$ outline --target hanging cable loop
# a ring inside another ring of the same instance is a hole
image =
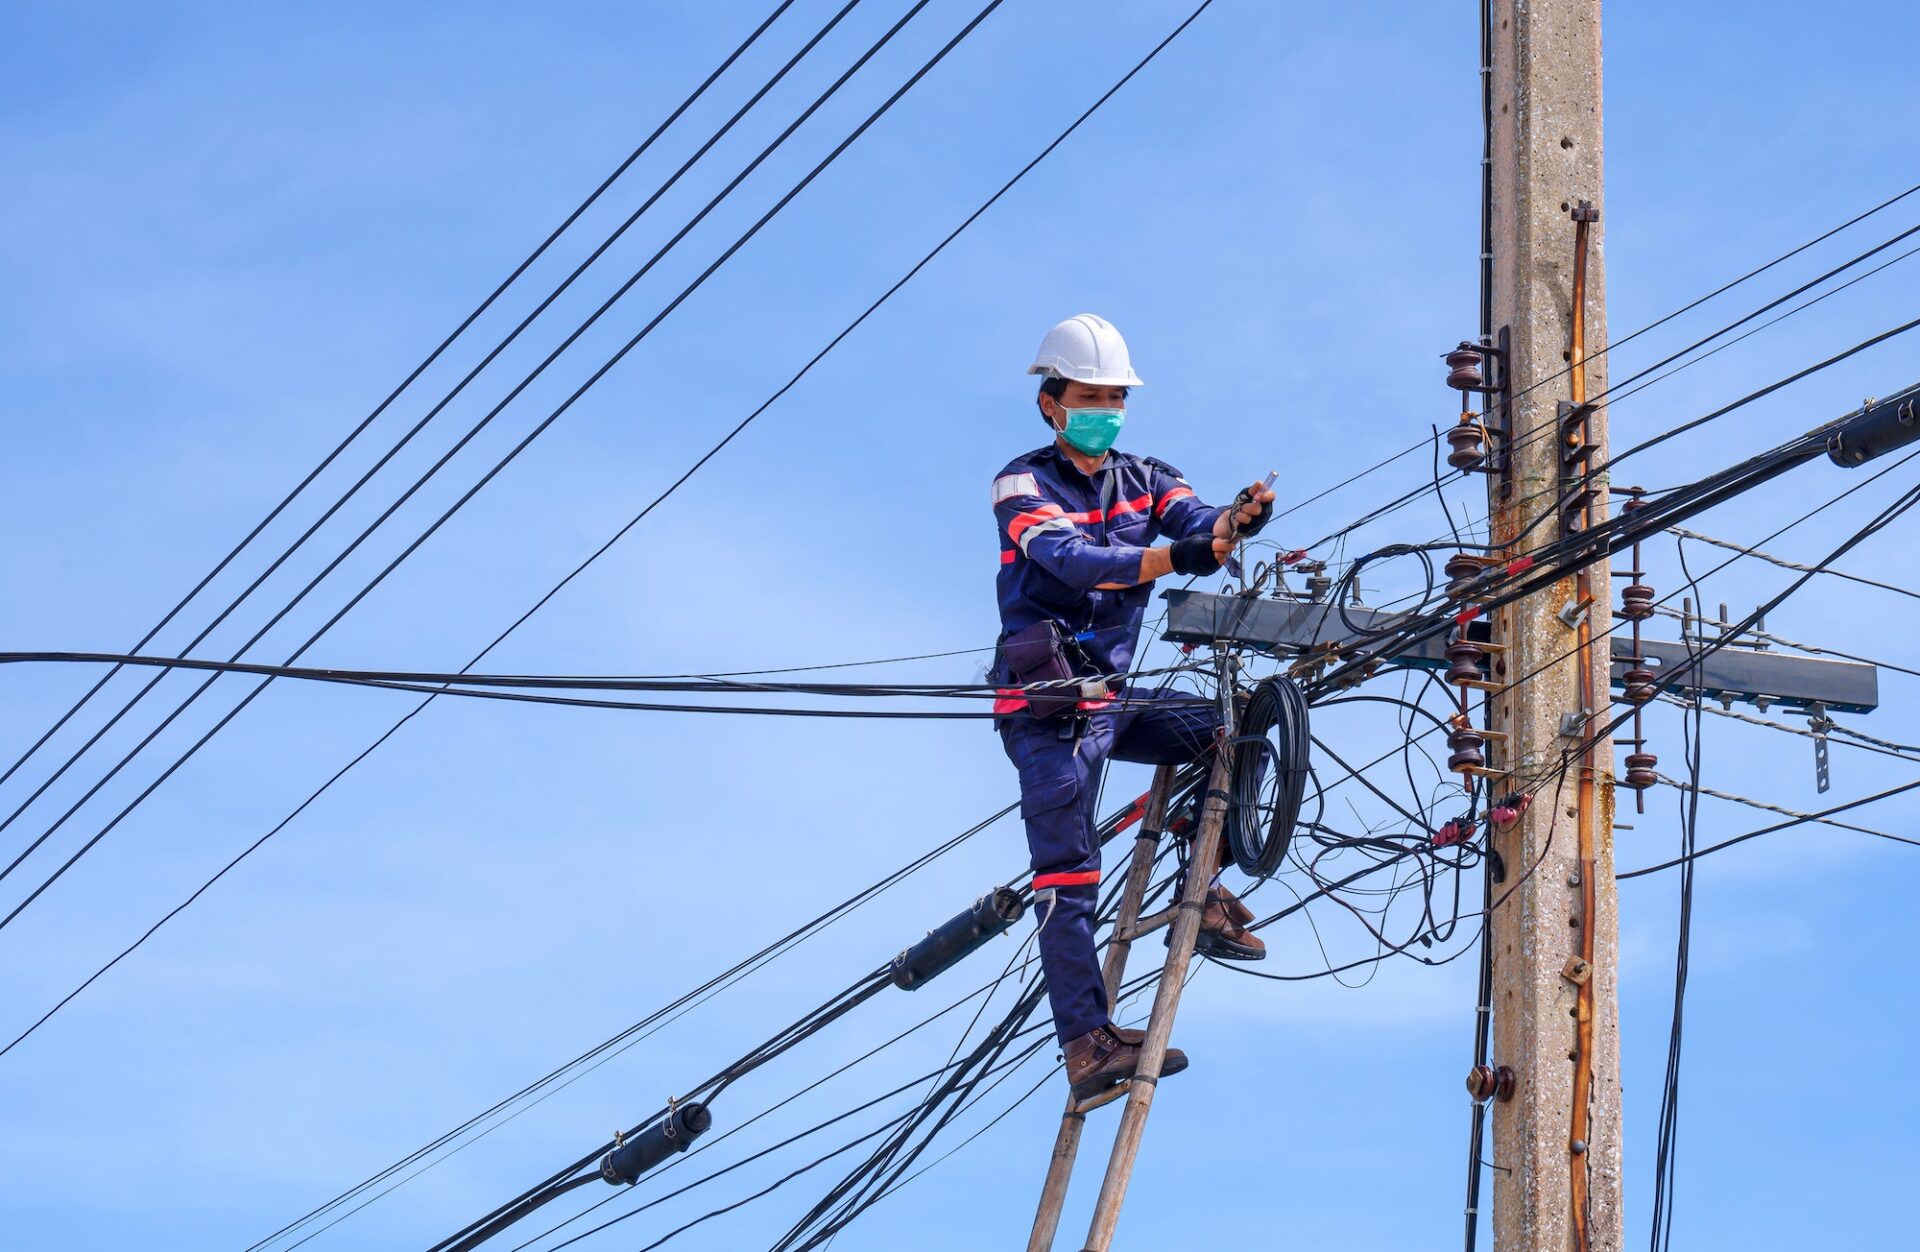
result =
[[[1226,834],[1236,865],[1249,876],[1265,879],[1284,865],[1309,782],[1311,736],[1307,701],[1292,680],[1276,676],[1264,680],[1254,688],[1241,715],[1240,734],[1228,745],[1234,754]],[[1261,803],[1268,784],[1262,775],[1272,769],[1272,804]]]

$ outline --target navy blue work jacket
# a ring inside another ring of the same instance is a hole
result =
[[[1061,624],[1069,635],[1078,635],[1094,673],[1124,673],[1130,668],[1152,584],[1134,585],[1144,550],[1160,540],[1176,540],[1210,531],[1222,510],[1203,503],[1176,469],[1156,459],[1112,450],[1093,476],[1084,475],[1056,445],[1050,444],[1013,460],[993,479],[992,498],[1001,556],[997,587],[1003,638],[1049,617]],[[1002,699],[994,709],[1007,713],[1024,705],[1024,699]],[[1010,680],[997,662],[994,682]],[[1108,583],[1127,585],[1121,590],[1101,590]]]

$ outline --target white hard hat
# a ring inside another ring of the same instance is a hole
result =
[[[1140,387],[1143,381],[1132,371],[1127,345],[1117,329],[1103,318],[1092,314],[1079,314],[1055,325],[1045,336],[1028,373],[1098,385]]]

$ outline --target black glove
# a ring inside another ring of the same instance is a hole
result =
[[[1239,527],[1237,533],[1240,538],[1249,538],[1259,534],[1271,519],[1273,514],[1271,501],[1260,507],[1260,511]],[[1253,504],[1252,495],[1243,489],[1236,497],[1233,505],[1229,510],[1230,515],[1236,514],[1244,508]]]
[[[1175,572],[1192,576],[1203,576],[1217,572],[1222,566],[1213,551],[1213,536],[1209,534],[1193,536],[1176,541],[1170,545],[1171,562]]]

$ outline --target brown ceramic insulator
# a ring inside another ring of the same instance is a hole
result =
[[[1486,458],[1483,433],[1478,423],[1463,420],[1448,431],[1446,437],[1451,449],[1446,459],[1449,466],[1457,470],[1469,470],[1482,464]]]
[[[1449,770],[1460,771],[1468,767],[1483,767],[1485,763],[1483,748],[1486,741],[1482,735],[1472,728],[1455,729],[1448,737],[1448,746],[1452,750],[1449,759]]]
[[[1444,572],[1449,580],[1448,595],[1457,598],[1465,594],[1474,580],[1478,578],[1483,569],[1481,562],[1468,553],[1458,553],[1448,559],[1444,566]]]
[[[1623,677],[1623,699],[1632,704],[1644,704],[1654,699],[1658,692],[1657,676],[1652,670],[1639,666],[1627,670]]]
[[[1621,617],[1630,620],[1644,620],[1652,616],[1656,597],[1655,589],[1649,585],[1641,583],[1633,583],[1623,589],[1622,598]]]
[[[1506,1066],[1477,1065],[1471,1068],[1466,1079],[1466,1087],[1471,1097],[1476,1101],[1484,1101],[1496,1097],[1503,1101],[1510,1099],[1515,1088],[1515,1075],[1511,1068]]]
[[[1654,785],[1657,781],[1655,771],[1658,761],[1656,754],[1645,752],[1634,752],[1625,758],[1626,772],[1624,781],[1626,786],[1636,790],[1643,790]]]
[[[1482,676],[1480,662],[1486,655],[1485,649],[1470,639],[1462,637],[1452,641],[1445,650],[1449,666],[1446,677],[1447,681],[1457,684],[1480,680]]]
[[[1447,386],[1457,389],[1464,390],[1485,385],[1481,368],[1482,360],[1481,353],[1468,343],[1463,342],[1460,347],[1446,354],[1444,360],[1450,371],[1447,378]]]

